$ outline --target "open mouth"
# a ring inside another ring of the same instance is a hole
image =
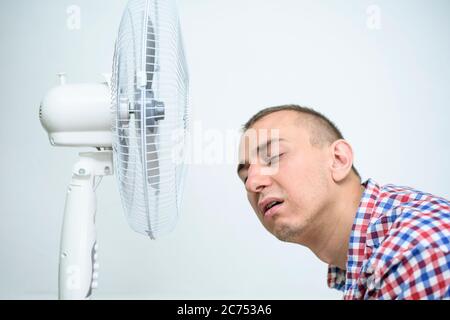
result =
[[[274,201],[270,203],[266,206],[266,207],[264,211],[264,213],[266,213],[271,209],[282,204],[282,201]]]
[[[284,201],[280,199],[279,199],[271,198],[273,199],[268,199],[264,201],[260,204],[260,209],[263,214],[264,215],[269,214],[273,212],[279,207],[283,204]]]

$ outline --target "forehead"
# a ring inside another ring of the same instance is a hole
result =
[[[247,158],[249,152],[254,151],[248,149],[253,149],[252,146],[258,146],[263,145],[269,141],[281,139],[283,142],[298,145],[309,141],[309,133],[305,126],[306,122],[302,120],[303,115],[291,110],[285,110],[272,113],[260,119],[251,126],[242,136],[240,142],[240,159]]]

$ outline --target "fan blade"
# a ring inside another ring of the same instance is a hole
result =
[[[146,68],[147,79],[146,90],[151,91],[153,87],[154,74],[156,70],[156,39],[155,30],[151,21],[149,19],[147,29],[147,37],[146,60]]]
[[[147,130],[147,134],[148,136],[146,149],[147,157],[146,156],[147,162],[147,167],[146,165],[148,182],[152,188],[159,192],[160,188],[160,175],[159,160],[157,146],[156,147],[157,140],[155,135],[157,132],[156,128],[152,128]]]

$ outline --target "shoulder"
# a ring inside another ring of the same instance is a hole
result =
[[[391,185],[387,185],[380,189],[380,193],[377,200],[375,212],[369,224],[367,231],[367,245],[377,251],[380,258],[387,260],[391,259],[395,256],[404,254],[408,250],[433,247],[448,251],[450,247],[450,202],[445,199],[407,187],[400,187]]]
[[[411,188],[388,185],[381,190],[376,213],[370,223],[367,232],[367,244],[372,253],[365,270],[372,293],[384,298],[406,298],[441,297],[449,294],[450,264],[450,204],[447,200]],[[432,289],[435,284],[441,287]],[[441,290],[447,290],[447,294]]]
[[[376,213],[370,222],[368,229],[368,239],[372,241],[375,247],[380,246],[388,248],[393,248],[397,251],[402,251],[419,245],[422,247],[436,246],[441,247],[443,244],[448,250],[450,235],[450,203],[448,200],[420,191],[407,187],[400,187],[392,185],[387,185],[382,188],[376,206]]]

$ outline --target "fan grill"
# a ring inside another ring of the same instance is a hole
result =
[[[174,228],[181,209],[181,199],[185,169],[183,158],[186,147],[183,137],[188,133],[188,73],[185,59],[175,1],[131,0],[128,4],[121,22],[114,60],[112,88],[113,137],[115,167],[124,209],[128,221],[133,230],[155,239],[169,232]],[[163,114],[159,113],[163,103]]]

